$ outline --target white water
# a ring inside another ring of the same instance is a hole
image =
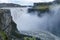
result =
[[[52,8],[50,8],[50,12],[46,12],[42,14],[42,17],[40,17],[37,15],[38,13],[37,12],[29,13],[27,11],[28,8],[3,8],[3,9],[11,9],[11,15],[12,15],[13,19],[17,25],[17,28],[22,33],[21,31],[26,31],[26,32],[37,32],[40,33],[40,35],[43,34],[42,36],[44,36],[44,32],[46,36],[48,36],[48,34],[51,35],[52,37],[55,37],[56,40],[60,40],[60,39],[59,39],[60,38],[60,6],[57,5],[55,6],[55,5]],[[57,35],[59,38],[56,37],[55,35]],[[30,34],[27,34],[30,35]],[[43,31],[41,32],[41,31]],[[48,31],[48,32],[47,32]],[[43,33],[42,32],[43,32]],[[50,33],[49,32],[50,32]],[[37,35],[38,35],[38,34]]]
[[[51,7],[50,12],[46,12],[42,14],[42,17],[40,17],[36,14],[39,14],[37,12],[29,13],[27,11],[28,8],[24,8],[20,9],[22,8],[15,9],[11,9],[11,14],[13,18],[13,19],[17,25],[17,29],[20,31],[25,31],[34,32],[47,31],[45,32],[49,31],[49,32],[54,34],[55,35],[60,36],[60,30],[59,32],[60,28],[60,17],[59,19],[60,15],[60,10],[59,12],[60,8],[58,5],[58,7],[56,6],[52,8]],[[47,34],[48,34],[48,33],[47,32]]]
[[[18,30],[23,31],[37,31],[44,30],[42,31],[46,30],[45,31],[49,30],[52,31],[54,27],[56,30],[57,26],[57,25],[60,19],[59,16],[60,18],[60,10],[59,12],[60,8],[58,7],[56,7],[52,9],[51,10],[49,13],[45,12],[42,16],[43,17],[38,17],[37,14],[37,12],[33,12],[33,13],[34,14],[30,13],[27,12],[27,8],[24,9],[24,7],[22,11],[19,9],[12,9],[12,15],[14,20],[17,24],[17,26]],[[56,27],[55,28],[55,26],[56,26]]]

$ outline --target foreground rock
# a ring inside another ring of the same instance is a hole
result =
[[[12,40],[11,35],[12,31],[11,33],[12,29],[13,28],[14,28],[13,31],[16,27],[16,25],[12,19],[10,10],[8,9],[0,9],[0,40]],[[15,24],[14,26],[12,25]]]

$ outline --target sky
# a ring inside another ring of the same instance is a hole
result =
[[[0,3],[15,3],[23,5],[31,5],[35,2],[49,2],[54,0],[0,0]]]

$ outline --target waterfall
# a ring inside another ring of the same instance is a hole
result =
[[[35,12],[28,13],[27,10],[28,12],[28,8],[24,8],[20,9],[22,8],[18,9],[12,9],[11,13],[12,12],[11,16],[12,14],[13,19],[17,25],[17,29],[20,31],[29,31],[27,32],[31,31],[29,32],[34,32],[47,31],[55,35],[60,37],[60,6],[56,6],[52,8],[51,8],[49,12],[39,13],[42,15],[38,16],[38,12],[37,11]],[[16,11],[13,11],[14,10]]]

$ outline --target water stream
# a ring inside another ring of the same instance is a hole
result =
[[[35,12],[28,13],[28,8],[23,8],[23,10],[18,9],[21,11],[16,10],[16,11],[13,15],[12,13],[13,19],[16,23],[17,25],[17,29],[20,31],[35,32],[46,31],[47,31],[55,35],[60,37],[60,6],[56,6],[53,8],[49,10],[51,11],[48,12],[40,13],[42,15],[38,15],[39,13],[40,12],[35,11]],[[17,11],[18,14],[16,14]],[[13,11],[12,10],[12,12],[13,12]]]

